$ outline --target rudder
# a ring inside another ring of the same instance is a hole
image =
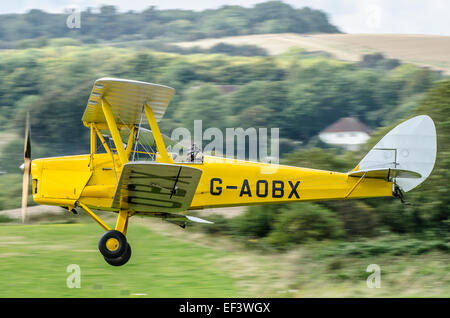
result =
[[[408,192],[423,182],[430,174],[433,169],[435,163],[437,146],[436,139],[436,129],[433,121],[428,115],[420,115],[405,121],[395,127],[376,144],[359,163],[356,169],[348,174],[352,176],[361,176],[361,174],[374,175],[378,172],[386,171],[388,174],[392,173],[393,180],[404,192]]]

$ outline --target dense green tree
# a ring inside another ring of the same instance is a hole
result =
[[[226,65],[218,71],[220,71],[217,80],[219,80],[224,84],[230,84],[241,85],[253,81],[278,81],[283,80],[286,71],[282,69],[277,66],[269,56],[258,63],[249,63],[234,65]]]
[[[303,243],[310,241],[341,238],[345,235],[342,222],[332,211],[313,203],[294,203],[281,207],[275,218],[273,229],[267,237],[268,242],[278,247],[288,247],[289,245]]]
[[[307,8],[301,9],[295,9],[291,6],[278,1],[272,1],[265,3],[258,4],[253,8],[247,8],[239,6],[225,6],[212,10],[206,10],[198,12],[190,10],[160,10],[152,6],[142,12],[121,12],[113,5],[102,5],[96,12],[89,8],[81,12],[81,28],[67,28],[66,21],[71,11],[60,13],[49,13],[39,10],[33,9],[23,14],[2,14],[0,20],[0,41],[17,41],[42,37],[50,38],[61,37],[71,37],[80,38],[87,43],[102,41],[128,41],[131,35],[142,35],[150,39],[158,39],[166,42],[182,40],[186,41],[209,37],[217,37],[258,33],[289,32],[308,33],[315,32],[336,33],[340,31],[329,23],[327,16],[320,11]]]
[[[288,102],[286,94],[287,92],[287,86],[285,82],[275,81],[253,81],[241,86],[234,92],[228,96],[228,106],[232,113],[236,115],[249,108],[255,106],[264,106],[274,111],[274,115],[283,110]]]
[[[233,219],[232,226],[235,232],[239,235],[245,237],[252,238],[263,238],[269,235],[273,228],[277,212],[280,208],[280,205],[269,205],[265,206],[257,206],[249,207],[245,213]]]
[[[199,85],[201,86],[192,87],[184,92],[183,100],[180,103],[178,110],[174,115],[184,127],[189,129],[193,137],[194,120],[203,120],[203,130],[212,127],[223,129],[227,127],[227,122],[228,114],[227,109],[223,107],[223,96],[219,89],[213,85],[209,84]]]

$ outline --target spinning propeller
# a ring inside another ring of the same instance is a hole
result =
[[[31,168],[31,151],[30,130],[30,126],[29,113],[27,113],[26,122],[25,134],[24,157],[23,171],[24,171],[23,179],[22,198],[22,223],[25,223],[26,218],[27,200],[28,198],[29,180]]]

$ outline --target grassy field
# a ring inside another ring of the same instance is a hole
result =
[[[159,220],[136,217],[131,220],[128,236],[133,252],[130,262],[122,267],[113,267],[106,264],[97,249],[97,241],[102,232],[100,227],[84,216],[42,216],[33,219],[30,225],[0,223],[0,297],[450,297],[450,266],[448,252],[433,251],[417,255],[397,255],[387,254],[360,256],[342,252],[335,242],[326,242],[294,248],[288,252],[259,252],[222,237],[213,237],[206,234],[183,229]],[[381,289],[367,289],[366,279],[370,275],[366,271],[368,264],[378,264],[381,268]],[[70,274],[66,270],[69,264],[78,264],[81,270],[81,288],[67,288],[66,281]],[[113,225],[113,219],[107,216],[106,221]]]
[[[234,279],[216,266],[215,261],[225,256],[223,252],[182,242],[153,233],[140,226],[130,228],[129,239],[132,243],[133,257],[126,266],[118,268],[107,265],[99,253],[96,246],[100,231],[95,224],[52,224],[51,225],[5,226],[0,227],[0,281],[2,285],[0,297],[127,297],[131,296],[164,297],[228,297],[237,296]],[[66,272],[68,264],[78,264],[81,270],[81,288],[67,288],[66,280],[70,273]]]
[[[289,34],[261,34],[197,40],[198,41],[173,43],[178,46],[187,48],[196,46],[207,49],[217,44],[222,42],[234,45],[255,45],[264,48],[269,54],[276,55],[281,54],[291,47],[300,47],[308,51],[324,51],[329,53],[338,59],[350,61],[359,61],[362,55],[367,54],[381,52],[387,57],[399,59],[404,62],[411,63],[421,66],[426,66],[438,70],[442,70],[445,74],[450,75],[450,36],[416,35],[388,34],[323,34],[311,35]]]

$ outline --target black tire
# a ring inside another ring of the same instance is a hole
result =
[[[106,231],[100,238],[98,243],[98,247],[103,256],[109,258],[116,258],[121,256],[126,252],[127,248],[127,244],[128,244],[125,236],[120,232],[116,230],[109,230],[111,231]],[[108,249],[107,244],[107,243],[109,239],[116,239],[118,243],[118,245],[116,249],[112,250]]]
[[[116,258],[110,258],[104,257],[105,261],[109,264],[113,266],[121,266],[127,263],[131,256],[131,248],[129,244],[127,242],[127,248],[124,254],[123,255]]]

